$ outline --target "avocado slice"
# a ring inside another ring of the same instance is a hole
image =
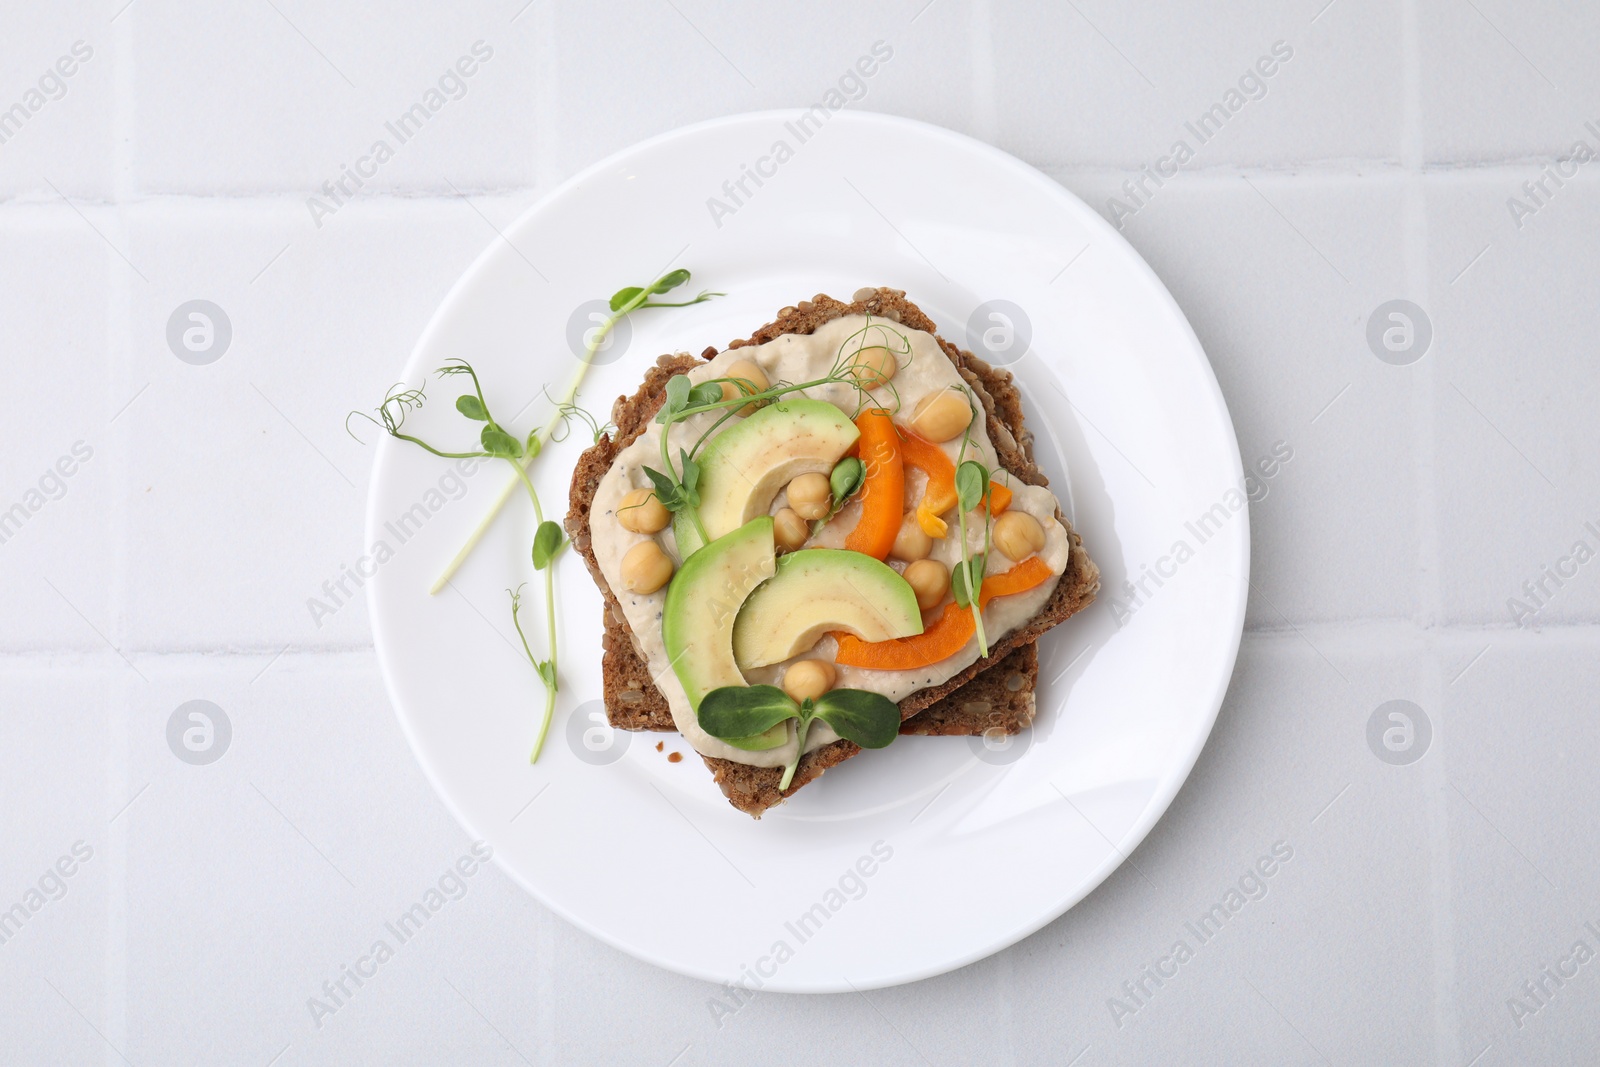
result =
[[[869,642],[919,635],[924,629],[913,589],[896,570],[862,552],[834,549],[803,549],[778,558],[775,575],[745,599],[732,629],[732,654],[737,667],[747,669],[781,662],[810,648],[826,632],[844,629]]]
[[[717,539],[768,512],[774,497],[796,476],[812,472],[828,473],[859,437],[858,429],[835,404],[799,397],[780,400],[741,420],[710,439],[697,458],[700,465],[698,516],[711,540]],[[686,559],[703,544],[691,518],[686,511],[676,513],[674,531],[680,557]]]
[[[662,615],[662,635],[668,658],[696,713],[705,694],[718,687],[747,685],[732,654],[732,632],[740,607],[752,591],[775,573],[775,550],[772,517],[763,515],[718,538],[685,560],[668,586]],[[757,750],[777,747],[788,739],[788,725],[785,721],[762,735],[734,742],[738,747]]]

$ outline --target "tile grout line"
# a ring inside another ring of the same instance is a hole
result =
[[[140,14],[131,11],[110,26],[115,96],[111,128],[112,230],[122,247],[133,253],[122,205],[135,197],[133,139],[136,133],[133,25]],[[110,830],[104,982],[107,1008],[105,1025],[118,1048],[128,1048],[127,974],[128,970],[128,847],[135,823],[130,818]],[[112,448],[111,491],[116,495],[110,511],[113,543],[109,630],[120,647],[126,647],[131,511],[131,465],[127,447]],[[117,382],[131,375],[135,364],[133,336],[133,277],[118,263],[112,263],[107,320],[109,368],[108,381]],[[134,726],[138,719],[133,684],[124,678],[111,683],[123,698],[112,705],[113,758],[107,769],[115,791],[125,796],[131,776]],[[133,422],[124,422],[116,432],[124,444],[132,438]]]
[[[1441,651],[1434,630],[1443,614],[1438,500],[1436,403],[1440,354],[1447,339],[1436,338],[1433,349],[1415,368],[1412,400],[1415,454],[1418,593],[1417,614],[1423,641],[1416,692],[1435,718],[1434,756],[1421,768],[1426,784],[1429,837],[1430,938],[1433,962],[1432,1012],[1436,1063],[1461,1063],[1460,1021],[1454,999],[1456,969],[1449,811],[1446,789],[1449,733],[1442,705],[1445,689],[1440,662]],[[1403,0],[1401,13],[1404,93],[1402,140],[1404,179],[1404,268],[1407,296],[1425,308],[1431,306],[1430,241],[1424,141],[1419,0]]]
[[[1429,628],[1418,626],[1414,619],[1396,617],[1323,621],[1297,618],[1294,626],[1246,627],[1245,641],[1268,642],[1283,639],[1301,642],[1303,633],[1342,655],[1353,649],[1386,650],[1410,640],[1444,654],[1458,652],[1469,659],[1482,653],[1486,642],[1510,652],[1527,651],[1531,648],[1589,648],[1600,643],[1600,621],[1553,623],[1534,628],[1466,623]],[[297,661],[314,660],[354,670],[374,669],[372,644],[340,644],[321,647],[277,644],[250,648],[140,648],[136,653],[147,660],[167,663],[173,671],[227,670],[236,664],[248,664],[257,670],[279,656]],[[90,671],[103,664],[110,670],[127,670],[113,653],[74,648],[0,648],[0,677],[47,671],[67,663]]]
[[[969,7],[970,30],[969,41],[970,88],[970,118],[972,135],[991,144],[997,141],[998,123],[995,104],[995,60],[993,46],[992,12],[989,0],[970,0]]]
[[[1186,183],[1212,188],[1236,186],[1241,176],[1263,181],[1403,183],[1419,176],[1427,181],[1492,180],[1498,185],[1508,180],[1538,175],[1566,148],[1552,145],[1545,154],[1507,159],[1421,162],[1411,166],[1380,158],[1359,158],[1339,161],[1239,162],[1211,164],[1184,169]],[[400,187],[362,192],[352,204],[442,206],[459,203],[462,193],[476,200],[515,199],[542,196],[579,168],[564,170],[550,163],[539,164],[536,179],[527,184],[481,187],[465,184],[457,188]],[[304,207],[303,194],[286,187],[234,191],[223,194],[202,194],[182,191],[114,192],[109,200],[91,195],[73,197],[73,203],[83,208],[112,206],[141,207],[161,203]],[[1095,180],[1137,178],[1142,172],[1134,163],[1090,165],[1040,159],[1023,160],[1060,184],[1062,177]],[[0,197],[0,212],[60,207],[57,197],[30,193]],[[1565,182],[1570,185],[1587,186],[1600,182],[1600,175],[1583,170]],[[549,159],[556,149],[546,145],[543,158]]]

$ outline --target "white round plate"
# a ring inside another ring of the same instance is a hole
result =
[[[1104,578],[1099,602],[1042,639],[1037,723],[1006,749],[987,749],[981,739],[912,736],[844,763],[757,822],[733,809],[678,734],[619,733],[600,726],[602,599],[579,557],[565,553],[557,572],[561,698],[542,759],[527,763],[543,692],[515,644],[506,589],[528,581],[523,615],[536,649],[543,647],[543,602],[528,556],[534,519],[521,493],[444,593],[426,590],[512,473],[501,460],[461,477],[451,464],[402,441],[383,440],[372,479],[367,536],[392,552],[368,584],[377,651],[400,722],[425,772],[458,819],[535,898],[593,935],[644,960],[702,979],[799,992],[849,991],[913,981],[974,962],[1034,932],[1083,898],[1139,843],[1184,782],[1213,725],[1241,640],[1248,574],[1248,529],[1237,440],[1210,365],[1182,313],[1139,255],[1088,206],[1028,166],[993,148],[943,129],[887,116],[841,111],[801,129],[800,112],[753,113],[690,127],[644,142],[579,174],[511,225],[449,293],[404,369],[405,382],[427,381],[431,403],[407,425],[426,439],[471,448],[475,430],[451,408],[465,379],[434,380],[428,372],[455,356],[474,362],[496,417],[526,433],[574,368],[568,325],[583,305],[682,265],[694,273],[681,295],[708,288],[727,295],[691,308],[641,311],[592,370],[580,399],[603,418],[617,395],[633,392],[658,353],[724,346],[820,291],[844,298],[866,284],[904,289],[949,338],[969,349],[968,322],[990,300],[1020,307],[1032,337],[1011,349],[1039,459]],[[564,518],[573,463],[590,438],[580,427],[533,468],[547,516]]]

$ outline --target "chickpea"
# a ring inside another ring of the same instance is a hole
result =
[[[831,689],[835,684],[837,673],[833,664],[823,660],[810,659],[798,661],[787,668],[783,676],[782,688],[796,703],[809,699],[815,700]]]
[[[810,537],[810,526],[793,509],[785,507],[774,516],[774,540],[779,552],[789,552],[799,549]]]
[[[1046,538],[1044,529],[1038,520],[1026,512],[1011,510],[1001,515],[995,522],[992,535],[993,543],[996,548],[1013,561],[1020,561],[1044,548]]]
[[[885,346],[872,346],[860,349],[851,356],[844,367],[844,372],[865,388],[874,389],[882,386],[895,376],[899,368],[895,354]]]
[[[954,439],[967,429],[972,420],[973,410],[963,393],[947,389],[925,396],[914,408],[909,426],[912,431],[931,442],[942,443]]]
[[[903,576],[914,592],[919,608],[925,611],[937,606],[942,602],[950,587],[950,574],[945,565],[937,560],[923,559],[911,563],[906,569]]]
[[[653,534],[666,527],[670,521],[670,514],[657,498],[653,488],[636,488],[626,494],[616,513],[619,524],[626,530],[637,533]]]
[[[822,519],[828,514],[832,501],[832,492],[828,475],[814,472],[800,475],[789,483],[787,489],[787,505],[802,519],[811,520]]]
[[[765,373],[750,360],[739,360],[732,363],[722,372],[721,377],[741,380],[758,392],[767,390],[771,385]],[[732,382],[722,382],[721,387],[724,400],[731,400],[749,391]],[[758,402],[752,402],[737,410],[739,416],[748,416],[762,405]]]
[[[668,583],[674,572],[674,564],[654,539],[637,544],[624,555],[621,566],[622,579],[629,591],[640,594],[654,593]]]
[[[926,558],[932,550],[932,538],[921,526],[914,513],[908,513],[903,520],[890,552],[891,557],[902,561],[911,562]]]

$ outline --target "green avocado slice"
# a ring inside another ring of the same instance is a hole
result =
[[[710,439],[697,458],[700,465],[698,515],[710,539],[717,539],[768,512],[774,498],[794,477],[811,472],[829,473],[860,436],[857,428],[837,406],[823,401],[799,397],[778,401],[737,422]],[[680,557],[687,559],[703,544],[687,512],[679,512],[673,524]]]
[[[670,663],[696,713],[705,694],[719,687],[747,685],[732,653],[732,631],[740,608],[751,592],[775,573],[775,552],[772,518],[763,515],[716,539],[685,560],[667,587],[662,619],[662,637]],[[759,750],[777,747],[788,739],[787,721],[758,736],[731,743],[743,748]]]
[[[838,549],[804,549],[778,557],[775,576],[755,590],[743,603],[732,630],[732,656],[738,668],[747,669],[780,662],[811,648],[826,632],[844,629],[867,641],[882,641],[923,633],[921,614],[912,588],[896,570],[864,553]]]

